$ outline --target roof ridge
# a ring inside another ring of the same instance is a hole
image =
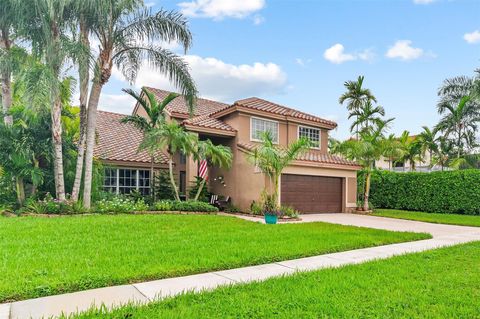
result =
[[[144,88],[156,90],[162,91],[170,93],[174,93],[179,94],[182,98],[184,95],[178,92],[175,92],[167,90],[156,88],[148,86],[142,86],[142,88]],[[222,104],[229,106],[231,105],[228,103],[223,102],[210,99],[202,97],[197,97],[197,99],[199,99],[210,102]]]

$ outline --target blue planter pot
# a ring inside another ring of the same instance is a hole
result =
[[[265,214],[264,216],[266,224],[276,224],[278,219],[277,215],[271,215]]]

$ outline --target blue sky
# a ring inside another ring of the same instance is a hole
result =
[[[390,117],[396,117],[391,132],[398,133],[406,129],[413,133],[419,132],[422,125],[434,126],[439,117],[436,111],[437,89],[445,78],[458,75],[473,75],[473,70],[480,67],[480,1],[428,0],[369,1],[257,0],[184,0],[174,1],[146,0],[153,10],[163,8],[181,10],[187,15],[194,38],[194,45],[185,58],[189,63],[202,96],[227,102],[251,96],[257,96],[310,113],[338,121],[339,127],[331,134],[339,139],[349,137],[347,113],[338,103],[338,98],[344,91],[343,82],[364,74],[366,86],[371,89]],[[129,114],[134,104],[119,91],[128,85],[116,71],[104,91],[101,109]],[[152,70],[144,67],[134,87],[149,85],[161,88],[172,89],[164,77]],[[175,44],[166,44],[173,50],[181,52]]]

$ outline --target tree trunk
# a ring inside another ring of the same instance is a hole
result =
[[[63,164],[62,135],[62,130],[61,115],[62,105],[59,97],[57,92],[51,113],[52,129],[52,140],[54,151],[54,162],[55,184],[56,198],[61,201],[65,201],[66,197],[65,196],[64,173]]]
[[[369,198],[370,186],[371,172],[369,171],[367,171],[366,175],[366,179],[364,193],[364,208],[363,206],[364,211],[368,211],[369,209]]]
[[[170,155],[168,165],[169,163],[169,171],[170,181],[175,193],[175,198],[177,201],[181,201],[180,200],[178,189],[174,179],[173,170],[173,162],[172,155],[171,157]]]
[[[72,191],[71,197],[74,202],[78,201],[83,171],[86,139],[87,119],[88,83],[89,85],[89,59],[87,57],[79,60],[80,98],[79,97],[80,107],[80,128],[78,146],[78,153],[77,157],[75,178]],[[87,28],[86,28],[84,19],[82,15],[80,23],[81,42],[89,52],[90,46],[88,37],[89,33]]]
[[[0,75],[1,85],[2,104],[3,108],[4,116],[4,120],[5,124],[9,125],[13,125],[13,119],[11,115],[7,115],[11,107],[12,103],[11,77],[11,70],[3,70]],[[0,30],[0,48],[8,52],[10,48],[10,44],[8,31]]]
[[[23,177],[16,177],[16,186],[17,200],[19,205],[22,206],[25,201],[25,194]]]
[[[200,184],[194,199],[196,201],[198,201],[200,195],[206,182],[206,179],[202,179],[202,180]]]
[[[84,207],[88,209],[91,207],[91,192],[93,172],[93,155],[95,144],[95,135],[97,115],[97,110],[99,99],[103,86],[104,85],[98,82],[93,82],[92,87],[90,94],[87,113],[87,127],[86,140],[85,163],[85,175],[84,179],[83,202]]]

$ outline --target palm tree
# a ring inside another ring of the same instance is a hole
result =
[[[145,88],[142,88],[141,94],[137,94],[134,90],[126,89],[122,90],[131,96],[142,106],[145,111],[147,116],[143,117],[136,114],[134,115],[127,116],[120,121],[123,123],[131,123],[143,132],[144,136],[155,129],[165,124],[165,115],[164,111],[167,105],[180,95],[175,93],[170,93],[163,101],[159,102],[153,93],[152,93]],[[151,181],[154,181],[154,164],[155,158],[154,158],[156,147],[154,146],[148,150],[151,157],[150,168],[150,173]],[[153,182],[150,185],[152,194],[155,198]]]
[[[433,155],[437,153],[439,148],[438,141],[438,137],[436,136],[437,132],[436,128],[432,130],[426,126],[422,126],[423,130],[419,135],[418,137],[418,141],[423,157],[428,151],[430,162],[430,168],[434,166],[432,159],[433,159]]]
[[[417,138],[417,137],[411,137],[409,131],[404,131],[399,138],[400,145],[402,152],[400,159],[402,162],[410,164],[410,171],[416,171],[416,162],[423,162],[421,144]]]
[[[208,139],[204,141],[199,141],[195,143],[196,147],[193,153],[194,157],[197,161],[206,160],[212,165],[222,168],[230,168],[232,164],[233,159],[233,155],[230,148],[226,146],[220,145],[215,145]],[[194,200],[197,201],[206,182],[206,179],[202,179],[196,194]]]
[[[455,77],[444,80],[444,81],[438,91],[438,95],[440,99],[437,105],[437,109],[440,114],[442,114],[446,111],[448,111],[448,106],[453,105],[458,105],[462,99],[466,96],[471,96],[476,95],[478,88],[478,84],[480,80],[480,72],[476,71],[479,73],[476,77],[460,76]],[[469,108],[478,110],[480,107],[480,99],[472,99],[468,101],[468,104],[474,104],[474,106]]]
[[[345,81],[344,85],[347,91],[341,95],[339,99],[339,103],[343,104],[347,101],[347,111],[352,112],[358,111],[367,101],[372,101],[377,102],[375,97],[370,90],[363,87],[364,76],[359,76],[357,81]],[[358,138],[358,126],[355,132]]]
[[[175,199],[179,201],[180,200],[179,191],[174,179],[173,170],[174,157],[177,152],[181,152],[187,155],[193,153],[195,148],[196,136],[191,133],[187,132],[175,121],[165,122],[165,123],[146,133],[144,140],[141,145],[141,149],[156,150],[166,150],[168,154],[169,173],[170,181],[175,193]]]
[[[480,121],[480,113],[478,109],[474,109],[475,105],[471,103],[467,103],[472,99],[468,96],[464,96],[460,101],[456,107],[454,107],[450,104],[445,104],[444,107],[450,113],[443,117],[437,125],[436,129],[443,132],[448,136],[453,135],[457,150],[457,160],[461,156],[466,146],[472,146],[471,132],[476,132],[477,128],[477,122]]]
[[[169,79],[177,86],[185,97],[192,111],[197,92],[194,82],[189,73],[188,66],[180,57],[168,50],[145,42],[153,43],[153,41],[160,40],[167,42],[175,41],[179,43],[187,50],[191,46],[192,36],[188,28],[186,19],[180,13],[160,11],[153,15],[149,10],[141,7],[142,1],[136,0],[123,1],[105,0],[97,0],[97,9],[99,20],[92,31],[96,36],[99,43],[99,53],[95,63],[94,72],[88,103],[87,126],[83,204],[88,209],[91,204],[91,194],[92,170],[97,110],[100,95],[104,85],[108,82],[111,75],[113,65],[119,68],[122,73],[129,81],[133,82],[143,61],[147,61],[150,66],[167,75]]]
[[[401,145],[399,141],[395,136],[394,134],[390,134],[387,138],[383,139],[382,144],[383,151],[384,157],[388,159],[389,165],[389,170],[393,169],[392,168],[392,164],[394,160],[399,158],[402,156],[402,152]]]
[[[348,117],[348,119],[355,117],[356,119],[350,127],[350,131],[353,132],[355,128],[360,127],[360,131],[370,129],[372,128],[372,125],[376,125],[382,121],[382,116],[385,116],[385,109],[381,106],[373,106],[372,101],[368,99],[359,109],[351,111]]]
[[[278,203],[279,198],[278,193],[279,183],[280,177],[284,169],[299,156],[307,151],[312,146],[311,141],[307,138],[300,138],[290,144],[285,148],[278,147],[273,140],[273,135],[268,131],[262,135],[261,144],[250,153],[247,154],[247,158],[250,162],[261,170],[270,180],[270,195],[274,203]]]
[[[363,206],[364,210],[369,210],[369,199],[371,175],[373,170],[375,169],[375,162],[379,160],[383,156],[385,156],[384,139],[384,133],[387,127],[386,123],[378,123],[377,127],[372,130],[359,132],[359,139],[351,139],[343,142],[339,147],[339,152],[345,156],[348,159],[356,161],[362,166],[365,172],[364,177],[365,178],[364,183],[365,184],[364,191],[364,201]]]

